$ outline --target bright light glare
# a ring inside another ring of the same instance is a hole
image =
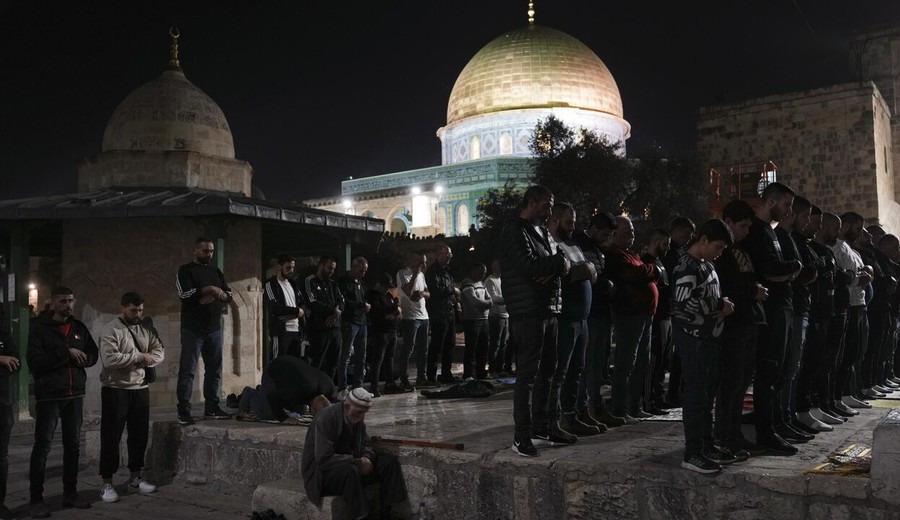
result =
[[[419,195],[421,192],[422,191],[420,187],[416,186],[412,188],[412,194],[415,195]]]

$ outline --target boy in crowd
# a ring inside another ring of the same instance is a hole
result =
[[[683,418],[685,437],[685,450],[682,467],[696,472],[708,474],[721,472],[722,465],[739,461],[729,450],[713,446],[711,405],[717,383],[716,370],[720,344],[719,339],[724,327],[724,318],[734,312],[734,306],[728,298],[722,296],[718,277],[712,262],[728,247],[733,245],[733,236],[727,225],[722,220],[712,219],[702,224],[673,273],[673,286],[672,319],[682,364]]]

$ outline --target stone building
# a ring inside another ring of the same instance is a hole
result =
[[[860,35],[854,43],[850,66],[860,81],[748,100],[743,102],[701,108],[697,114],[698,151],[710,167],[714,205],[723,204],[733,197],[752,197],[761,185],[776,179],[787,184],[825,210],[839,214],[846,211],[856,211],[872,222],[879,222],[892,232],[900,232],[900,185],[895,167],[900,151],[900,118],[896,99],[900,65],[900,28]]]
[[[630,124],[624,119],[620,92],[610,71],[591,49],[573,37],[555,29],[534,25],[532,19],[528,25],[501,35],[483,47],[468,63],[457,78],[448,101],[447,124],[436,131],[442,147],[441,166],[392,173],[343,181],[340,196],[306,201],[312,207],[384,219],[389,231],[427,236],[438,234],[454,235],[467,234],[471,225],[479,226],[475,214],[478,201],[488,189],[501,187],[506,183],[527,184],[533,173],[529,143],[537,122],[552,115],[573,128],[587,128],[623,147],[630,134]]]
[[[239,391],[246,385],[257,385],[266,356],[261,286],[273,258],[284,252],[307,257],[329,254],[344,260],[378,242],[385,227],[382,221],[267,201],[253,191],[253,170],[247,162],[237,159],[227,119],[217,104],[186,78],[177,59],[176,34],[168,70],[126,97],[108,120],[101,152],[78,165],[78,193],[0,202],[0,252],[9,260],[3,300],[12,311],[13,326],[23,350],[27,339],[28,285],[35,280],[35,299],[41,304],[49,298],[50,285],[62,284],[75,290],[77,315],[95,334],[118,313],[120,295],[130,289],[144,294],[146,314],[152,315],[166,347],[166,360],[160,367],[150,395],[153,406],[174,404],[180,349],[180,302],[174,285],[178,266],[191,261],[195,238],[203,235],[216,241],[215,263],[223,270],[235,296],[222,320],[225,333],[222,394]],[[90,369],[86,409],[99,410],[99,365]],[[28,385],[27,364],[19,379],[19,410],[27,411]],[[39,258],[53,258],[59,273],[41,272]],[[200,399],[202,385],[194,382],[195,401]]]

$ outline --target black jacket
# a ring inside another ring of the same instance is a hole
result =
[[[13,391],[11,386],[16,379],[11,377],[12,373],[4,367],[0,367],[0,403],[9,405],[12,404]],[[13,357],[19,359],[18,351],[10,336],[6,332],[3,328],[0,328],[0,355]]]
[[[337,283],[344,299],[344,307],[341,321],[345,324],[350,324],[358,326],[365,326],[367,323],[367,318],[365,310],[366,298],[366,293],[361,280],[352,279],[348,273],[338,278]]]
[[[547,316],[561,313],[561,278],[565,269],[565,258],[561,251],[553,254],[547,230],[542,227],[540,233],[532,223],[517,216],[511,216],[505,223],[501,233],[499,248],[501,253],[500,259],[503,272],[503,292],[508,311],[511,317],[534,317]]]
[[[225,311],[226,305],[232,301],[232,291],[225,281],[224,274],[214,266],[192,262],[179,267],[175,285],[182,303],[181,314],[181,326],[199,335],[204,335],[221,329],[221,318]],[[201,291],[204,286],[213,286],[218,287],[228,295],[227,300],[223,302],[216,300],[208,304],[201,304]]]
[[[290,306],[286,305],[286,300],[283,288],[277,279],[277,275],[274,275],[267,279],[264,285],[265,301],[267,307],[268,321],[268,329],[269,335],[273,337],[281,335],[285,332],[285,318],[291,319],[297,317],[299,308],[303,305],[304,299],[303,293],[292,279],[287,279],[294,295],[296,306]],[[299,320],[300,324],[300,330],[303,330],[305,323],[305,317]]]
[[[430,293],[430,297],[426,302],[426,307],[431,323],[453,323],[455,318],[455,309],[456,301],[452,274],[447,266],[441,266],[435,261],[425,271],[426,284]]]
[[[31,320],[29,339],[27,350],[27,361],[34,380],[34,393],[37,400],[65,399],[84,396],[85,392],[86,374],[85,367],[93,366],[98,360],[98,348],[85,325],[76,319],[71,319],[67,323],[71,324],[68,335],[64,335],[60,327],[63,323],[55,321],[49,316],[41,316]],[[79,349],[86,354],[88,360],[81,366],[77,366],[70,355],[69,348]]]
[[[337,306],[343,313],[344,307],[344,298],[337,284],[333,279],[323,280],[312,274],[307,277],[304,284],[305,302],[310,307],[309,325],[310,329],[318,331],[325,329],[325,320]],[[333,326],[340,327],[340,319]]]

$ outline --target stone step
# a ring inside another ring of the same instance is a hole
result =
[[[276,513],[284,515],[286,520],[339,520],[350,518],[350,513],[344,500],[340,497],[324,497],[321,508],[314,505],[307,497],[302,479],[284,479],[260,484],[254,491],[252,501],[252,508],[254,512],[261,512],[271,509]]]

